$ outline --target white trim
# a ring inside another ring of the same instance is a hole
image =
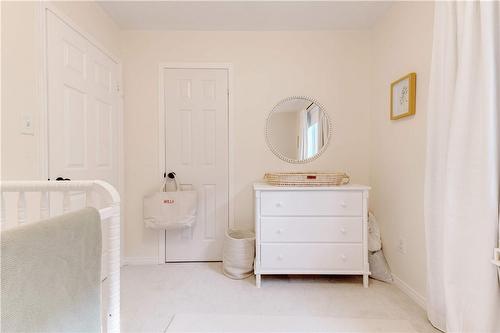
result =
[[[41,180],[48,180],[49,176],[48,165],[48,96],[48,86],[47,82],[48,78],[47,59],[47,29],[46,12],[48,4],[40,1],[39,6],[39,10],[37,10],[36,16],[38,28],[38,35],[37,39],[39,54],[37,58],[39,62],[39,67],[38,90],[40,101],[40,112],[38,120],[38,128],[39,140],[38,144],[39,152],[40,170],[39,175]]]
[[[158,95],[159,99],[158,106],[158,128],[159,132],[158,139],[158,163],[159,161],[158,170],[159,170],[158,177],[158,184],[163,183],[164,179],[163,175],[165,171],[166,165],[165,161],[166,157],[165,150],[165,137],[166,133],[165,124],[165,103],[164,86],[165,88],[164,74],[163,72],[167,65],[160,63],[158,69],[159,80],[158,89]]]
[[[163,62],[165,63],[160,63],[160,68],[175,69],[226,69],[230,71],[234,70],[233,69],[233,64],[231,63],[207,63],[199,62],[201,63],[195,62],[191,63],[187,62]]]
[[[165,69],[223,69],[227,70],[228,76],[228,87],[229,91],[228,98],[228,224],[228,228],[234,227],[234,160],[234,131],[233,82],[233,64],[229,63],[176,63],[166,62],[159,64],[159,87],[158,91],[159,101],[159,116],[158,120],[159,128],[158,144],[159,154],[159,182],[163,182],[163,174],[166,170],[165,151],[165,116],[164,75],[163,73]],[[158,240],[158,258],[157,262],[160,264],[165,263],[165,236],[160,230]]]
[[[404,293],[408,296],[422,308],[425,310],[426,308],[426,301],[425,297],[419,294],[416,290],[411,287],[405,282],[398,277],[397,275],[393,274],[392,275],[394,281],[394,285],[396,286]]]
[[[166,141],[165,134],[166,136],[165,121],[165,100],[164,89],[165,85],[164,78],[164,71],[165,65],[160,63],[158,70],[159,80],[158,91],[159,103],[158,124],[159,128],[158,143],[158,153],[159,161],[158,184],[161,184],[164,180],[163,176],[166,168],[165,140]],[[166,231],[159,230],[158,233],[158,244],[157,242],[158,251],[157,264],[164,264],[166,261],[166,250],[165,245]]]
[[[234,165],[235,139],[234,132],[235,124],[235,120],[233,90],[234,86],[233,65],[231,64],[227,64],[228,74],[228,228],[235,228],[235,223],[234,206],[233,204],[235,200],[234,181]]]
[[[140,265],[154,265],[158,264],[157,259],[156,257],[124,257],[123,261],[123,265],[135,266]]]
[[[118,64],[116,80],[119,87],[117,108],[118,114],[118,161],[118,168],[119,172],[118,179],[118,189],[123,203],[124,203],[126,198],[125,193],[125,157],[124,149],[125,151],[124,143],[125,145],[124,134],[124,104],[123,81],[123,67],[120,61]],[[122,244],[125,244],[125,213],[124,206],[126,205],[122,204],[120,208],[121,209],[122,223],[121,233],[120,238]],[[120,258],[122,260],[124,256],[124,245],[121,249]]]

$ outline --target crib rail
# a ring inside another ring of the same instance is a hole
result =
[[[107,225],[108,244],[107,271],[108,288],[107,293],[107,315],[104,324],[106,333],[120,333],[120,197],[116,189],[107,182],[96,180],[88,181],[6,181],[0,182],[1,206],[1,229],[7,228],[6,193],[18,193],[17,200],[17,222],[13,225],[21,225],[27,222],[28,208],[27,195],[32,192],[39,193],[39,218],[44,219],[58,214],[51,214],[51,201],[56,199],[51,193],[60,193],[58,199],[61,200],[62,212],[68,212],[71,208],[71,200],[70,196],[72,192],[84,192],[85,202],[84,206],[94,206],[95,196],[99,196],[99,202],[105,202],[103,207],[98,207],[103,225]]]

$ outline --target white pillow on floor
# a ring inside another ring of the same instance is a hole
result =
[[[371,273],[371,278],[379,280],[385,282],[392,283],[393,281],[392,275],[389,267],[382,250],[373,252],[369,252],[369,257],[368,255],[370,269]]]

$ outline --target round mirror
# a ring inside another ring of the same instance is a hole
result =
[[[332,132],[332,128],[330,120],[324,108],[315,100],[307,97],[297,96],[293,96],[285,99],[279,102],[272,110],[267,120],[266,133],[266,140],[273,153],[281,159],[290,163],[305,163],[313,160],[319,157],[325,150],[329,142]]]

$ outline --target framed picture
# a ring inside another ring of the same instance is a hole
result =
[[[394,120],[398,119],[415,114],[416,98],[416,73],[411,73],[395,81],[391,85],[391,104],[390,119]]]

